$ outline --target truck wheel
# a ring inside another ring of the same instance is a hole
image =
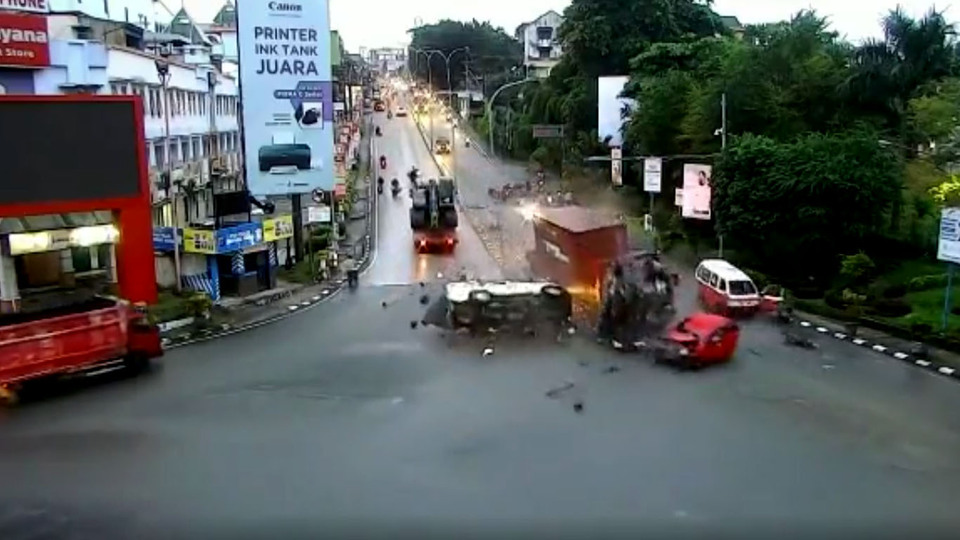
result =
[[[127,371],[134,374],[140,374],[149,371],[151,366],[150,358],[142,354],[132,353],[124,358],[124,366]]]

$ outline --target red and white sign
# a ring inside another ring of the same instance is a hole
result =
[[[0,0],[0,10],[7,10],[34,13],[49,13],[50,9],[49,2],[48,0]]]
[[[50,65],[49,39],[46,17],[34,15],[6,14],[0,12],[0,66],[27,67],[46,67]]]

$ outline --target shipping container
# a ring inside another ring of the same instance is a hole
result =
[[[580,206],[568,206],[542,209],[534,219],[534,229],[535,247],[528,255],[532,271],[539,276],[552,280],[574,290],[582,288],[594,289],[599,288],[608,263],[627,253],[629,247],[626,226],[617,219]]]

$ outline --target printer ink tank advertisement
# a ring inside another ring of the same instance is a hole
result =
[[[334,183],[334,163],[333,156],[334,124],[330,47],[329,8],[327,0],[240,0],[237,5],[241,103],[244,140],[244,161],[248,190],[256,196],[311,192],[316,189],[332,190]]]

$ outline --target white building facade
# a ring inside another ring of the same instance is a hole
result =
[[[561,58],[562,51],[558,36],[558,30],[563,21],[563,17],[555,11],[551,10],[531,21],[520,25],[516,30],[515,37],[522,42],[524,49],[524,64],[528,76],[540,78],[546,77]]]

